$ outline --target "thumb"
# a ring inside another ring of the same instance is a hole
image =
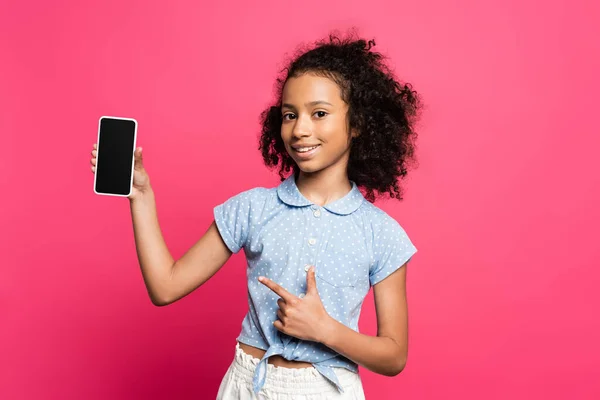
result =
[[[136,168],[140,169],[143,168],[143,161],[142,148],[140,147],[136,149],[134,153],[135,163],[135,168]]]
[[[317,289],[315,274],[315,268],[313,265],[309,270],[307,276],[307,294],[310,293],[318,294]]]

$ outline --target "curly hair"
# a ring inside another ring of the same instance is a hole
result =
[[[261,113],[260,118],[262,126],[259,149],[266,165],[271,168],[279,167],[281,181],[292,170],[297,176],[299,168],[287,152],[281,136],[282,117],[281,108],[283,87],[288,79],[309,73],[330,78],[340,87],[343,99],[348,106],[349,129],[356,129],[358,136],[352,139],[347,171],[349,179],[355,182],[364,193],[366,199],[371,202],[386,193],[392,198],[402,200],[403,191],[397,180],[406,177],[409,162],[414,160],[416,132],[414,126],[421,108],[420,98],[409,83],[399,83],[390,68],[384,64],[384,55],[371,50],[375,42],[349,36],[343,38],[331,33],[327,39],[319,40],[309,49],[300,48],[276,80],[275,89],[276,102]]]

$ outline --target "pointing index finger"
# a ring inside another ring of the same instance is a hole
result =
[[[284,301],[288,302],[293,296],[293,295],[280,285],[269,279],[262,276],[258,278],[259,281],[270,289],[275,293],[281,297]]]

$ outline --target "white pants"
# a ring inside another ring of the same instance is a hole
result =
[[[216,400],[321,400],[328,399],[351,400],[364,400],[365,397],[360,376],[344,368],[333,367],[340,383],[344,389],[344,393],[340,393],[335,386],[319,373],[314,367],[302,368],[295,368],[277,367],[271,364],[267,364],[267,377],[264,385],[258,395],[252,391],[252,379],[256,366],[260,360],[246,353],[240,348],[239,343],[236,343],[235,356],[220,385]]]

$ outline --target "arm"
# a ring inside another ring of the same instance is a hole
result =
[[[388,376],[394,376],[400,373],[406,364],[408,351],[408,327],[406,289],[406,272],[407,264],[404,265],[379,283],[373,286],[378,326],[377,336],[369,336],[355,331],[332,318],[328,319],[327,327],[323,331],[323,337],[319,341],[354,362],[374,372]]]
[[[161,232],[157,216],[154,192],[151,188],[138,198],[132,199],[130,203],[133,224],[136,249],[144,281],[152,303],[157,306],[167,305],[185,296],[203,284],[221,268],[232,254],[223,241],[217,229],[214,221],[200,240],[177,261],[171,256]]]

